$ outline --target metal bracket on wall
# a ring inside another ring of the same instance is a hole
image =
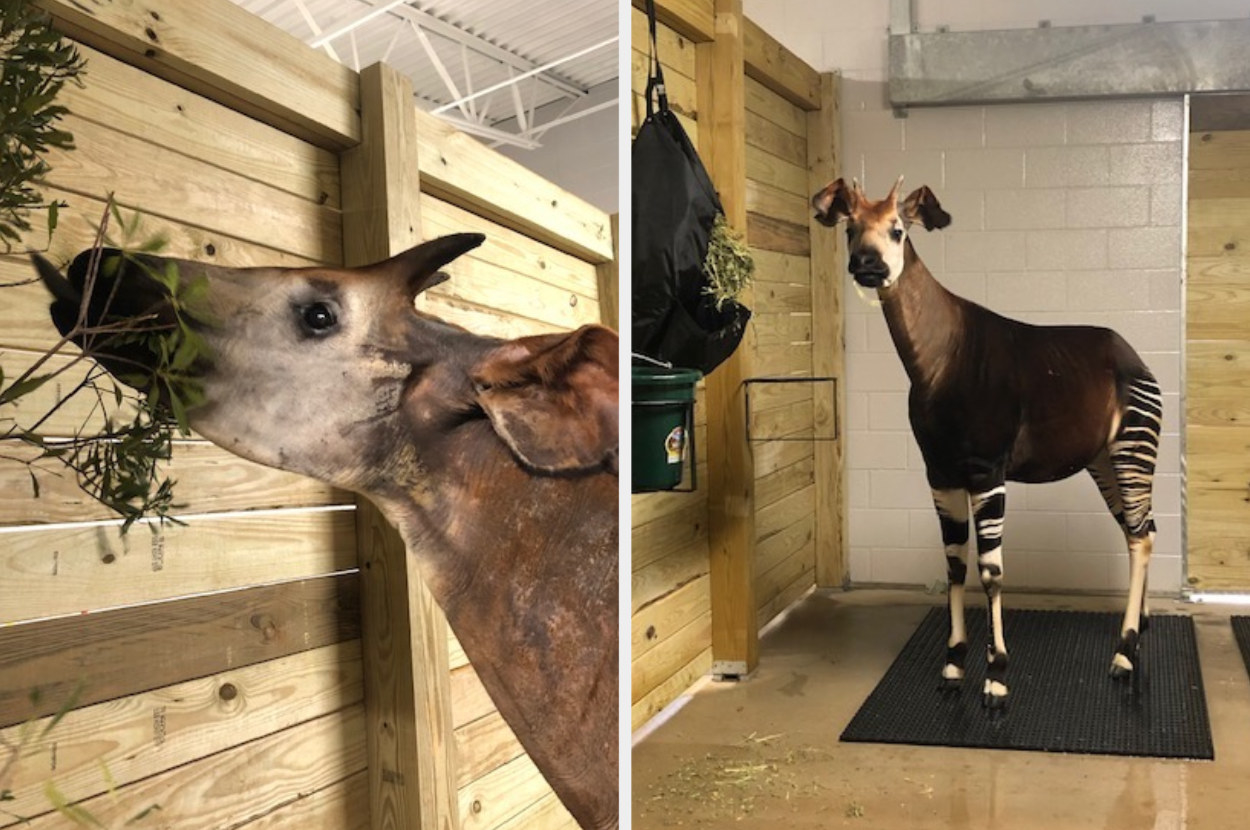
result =
[[[837,404],[837,378],[833,376],[801,377],[782,376],[780,377],[768,377],[748,378],[744,382],[746,417],[746,432],[748,442],[761,441],[835,441],[839,439],[840,433]],[[831,389],[830,400],[834,415],[832,436],[807,435],[803,436],[761,436],[752,434],[751,392],[753,385],[770,384],[797,384],[795,383],[829,384]]]

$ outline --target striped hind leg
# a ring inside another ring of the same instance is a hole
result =
[[[988,605],[987,627],[988,633],[986,677],[983,692],[983,706],[996,709],[1005,706],[1008,694],[1007,678],[1008,658],[1003,621],[1002,595],[1003,565],[1002,539],[1005,514],[1005,483],[1002,478],[992,479],[987,477],[975,482],[970,490],[970,503],[977,544],[977,564]]]
[[[1155,533],[1152,505],[1152,486],[1157,457],[1162,414],[1162,400],[1159,387],[1152,377],[1135,378],[1129,385],[1127,403],[1119,431],[1107,450],[1123,510],[1122,523],[1127,540],[1130,562],[1129,594],[1121,631],[1121,639],[1112,663],[1112,676],[1129,677],[1136,667],[1139,639],[1145,608],[1147,574]]]

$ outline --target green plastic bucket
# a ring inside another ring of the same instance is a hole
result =
[[[687,448],[692,444],[693,412],[695,385],[702,375],[697,370],[640,366],[632,366],[632,490],[636,493],[675,489],[681,482]]]

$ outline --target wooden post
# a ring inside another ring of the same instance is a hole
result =
[[[846,507],[844,452],[845,374],[841,261],[841,234],[819,224],[812,218],[809,222],[811,239],[812,329],[813,375],[837,377],[836,400],[832,399],[825,384],[814,385],[814,427],[817,438],[833,436],[835,424],[839,430],[838,441],[815,441],[816,533],[816,585],[823,587],[843,587],[847,576],[844,540],[844,519]],[[822,74],[820,78],[820,108],[807,113],[808,191],[814,194],[837,177],[840,161],[838,96],[839,78],[832,74]]]
[[[596,266],[600,315],[600,323],[620,332],[621,327],[619,316],[619,213],[610,215],[613,258]]]
[[[753,325],[735,353],[711,374],[706,381],[710,560],[713,674],[738,678],[753,671],[758,661],[758,630],[754,578],[755,520],[753,457],[747,440],[743,381],[752,376]],[[714,0],[714,42],[697,46],[700,153],[719,192],[729,225],[743,235],[747,230],[744,58],[742,0]],[[754,303],[750,290],[740,300],[749,307]]]
[[[458,825],[446,619],[411,564],[402,539],[370,502],[358,499],[357,540],[360,569],[371,823],[372,830],[456,830]],[[377,63],[360,72],[361,144],[341,154],[345,265],[362,265],[388,257],[421,242],[416,118],[410,81],[388,66]]]

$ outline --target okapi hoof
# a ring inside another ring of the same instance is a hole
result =
[[[1131,678],[1138,663],[1139,649],[1139,636],[1137,632],[1131,630],[1123,635],[1116,653],[1113,658],[1111,669],[1111,677],[1117,680],[1125,680]]]
[[[938,689],[943,692],[957,692],[962,688],[963,682],[962,676],[959,678],[943,676],[940,680]]]
[[[996,710],[1005,709],[1008,696],[1008,690],[1005,684],[995,681],[986,680],[982,698],[983,707],[992,710]]]
[[[1114,680],[1123,681],[1130,679],[1134,671],[1132,662],[1122,654],[1117,653],[1113,659],[1110,671],[1110,675]]]

